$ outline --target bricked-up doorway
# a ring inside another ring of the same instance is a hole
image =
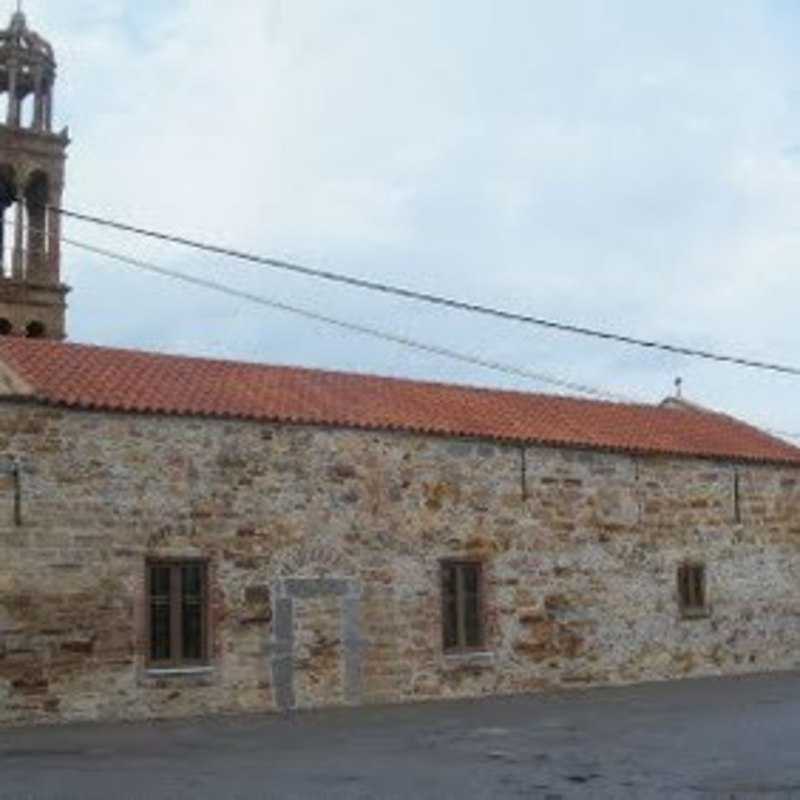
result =
[[[338,705],[357,705],[361,703],[361,677],[362,643],[360,632],[361,592],[358,581],[335,578],[286,578],[274,583],[274,603],[273,642],[271,663],[276,706],[282,710]]]

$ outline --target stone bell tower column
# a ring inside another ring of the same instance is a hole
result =
[[[0,334],[57,339],[65,338],[66,296],[69,290],[61,281],[60,244],[61,216],[53,209],[61,207],[67,149],[69,144],[68,132],[52,133],[53,93],[56,75],[56,64],[52,46],[28,27],[25,15],[19,9],[12,17],[7,29],[0,31],[0,129]]]

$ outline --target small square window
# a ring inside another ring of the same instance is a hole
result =
[[[202,561],[167,561],[147,563],[148,627],[148,661],[151,666],[162,668],[196,666],[203,666],[208,662],[207,609],[207,563]]]
[[[678,567],[677,578],[679,603],[681,612],[684,617],[708,616],[709,611],[707,600],[706,573],[705,565],[696,563],[683,563]]]
[[[445,651],[465,651],[481,649],[484,645],[483,604],[483,583],[482,566],[480,562],[446,561],[442,563],[442,594],[443,644]]]

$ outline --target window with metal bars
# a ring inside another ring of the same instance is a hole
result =
[[[696,563],[684,563],[679,566],[677,576],[679,603],[682,614],[687,617],[698,616],[706,616],[709,611],[707,603],[706,576],[705,565]]]
[[[173,668],[205,665],[208,661],[207,610],[207,563],[202,561],[165,561],[147,563],[148,625],[148,660],[150,665],[157,668]]]
[[[483,604],[482,590],[483,586],[482,566],[480,562],[458,561],[444,561],[441,566],[442,580],[443,643],[445,651],[465,651],[482,649],[484,645]]]

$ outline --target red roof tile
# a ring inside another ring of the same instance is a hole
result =
[[[793,464],[800,465],[800,449],[725,415],[693,407],[681,408],[613,403],[548,395],[484,389],[305,369],[183,357],[47,341],[0,338],[0,362],[29,386],[34,398],[50,404],[86,409],[201,416],[372,429],[396,430],[573,447]]]

